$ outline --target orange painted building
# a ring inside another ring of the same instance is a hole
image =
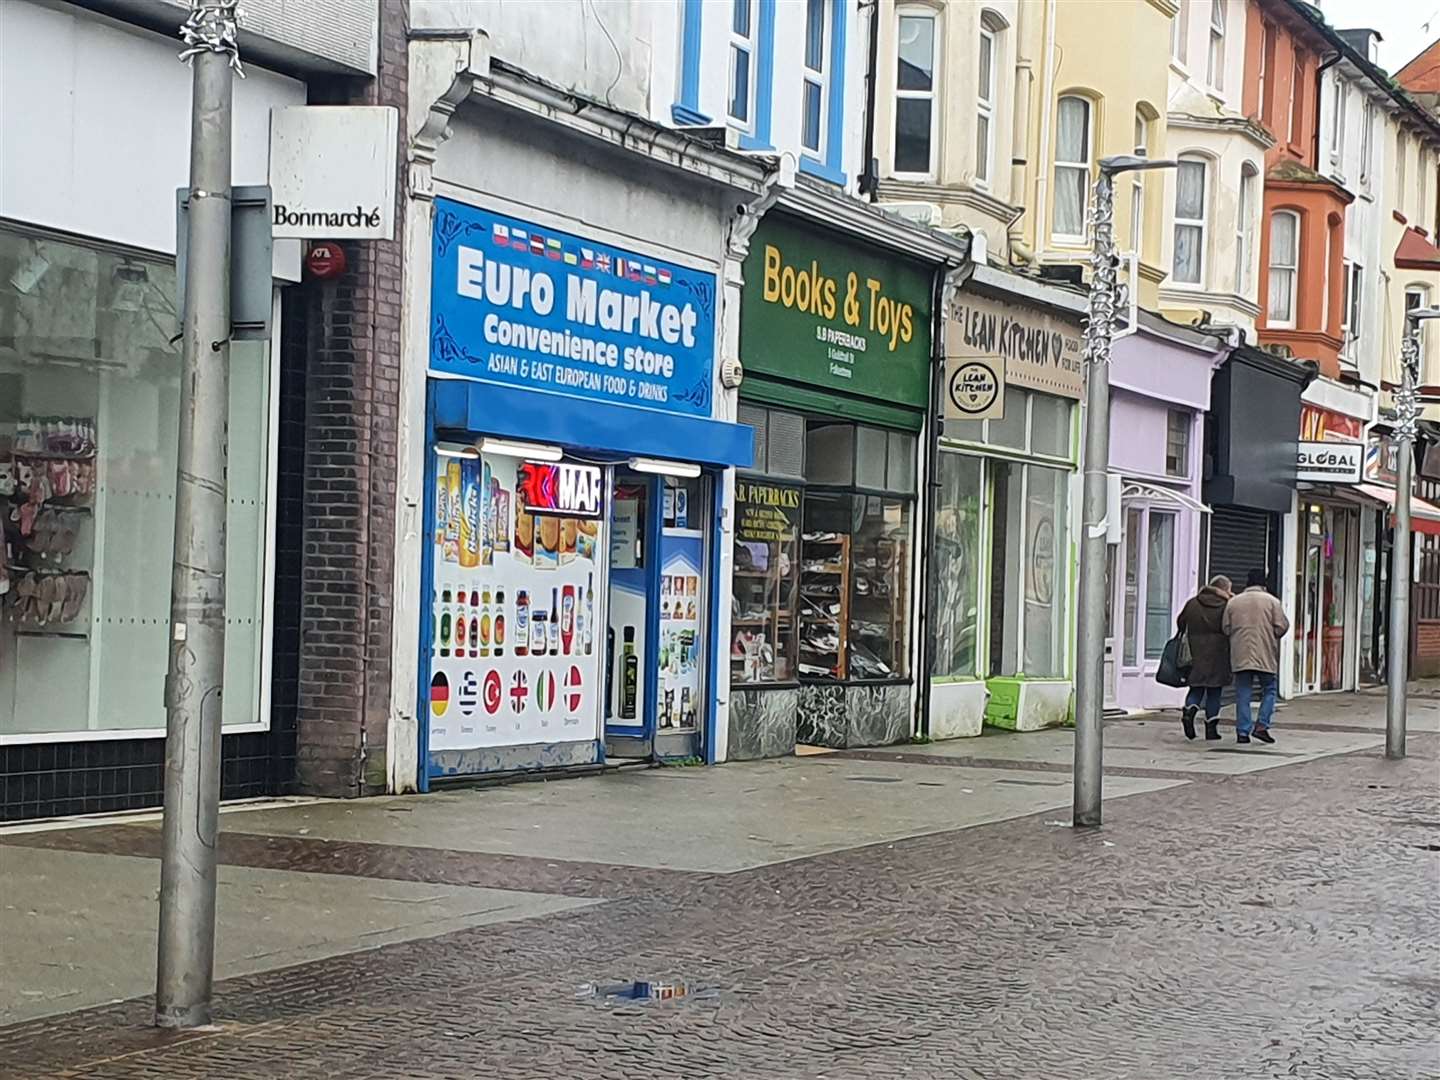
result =
[[[1332,49],[1318,31],[1286,0],[1251,0],[1247,7],[1243,101],[1245,114],[1266,128],[1277,140],[1265,156],[1264,215],[1260,247],[1261,312],[1256,329],[1262,345],[1286,345],[1297,358],[1316,361],[1322,374],[1335,379],[1340,373],[1345,208],[1354,196],[1316,170],[1321,61]]]

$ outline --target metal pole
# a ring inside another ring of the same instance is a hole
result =
[[[1390,588],[1389,626],[1387,640],[1386,758],[1400,759],[1406,756],[1407,692],[1409,648],[1411,553],[1411,498],[1414,444],[1418,409],[1417,388],[1420,346],[1418,320],[1407,319],[1401,354],[1401,386],[1395,395],[1397,456],[1395,505]]]
[[[173,553],[169,663],[165,687],[167,735],[155,1023],[163,1028],[204,1026],[211,1021],[216,903],[216,837],[218,825],[225,597],[226,439],[230,321],[231,131],[235,18],[234,0],[195,1],[183,32],[193,67],[190,170],[174,549]]]
[[[1103,675],[1106,609],[1107,525],[1106,521],[1110,407],[1109,368],[1116,310],[1116,258],[1113,240],[1113,175],[1102,167],[1094,186],[1092,273],[1085,333],[1087,393],[1086,436],[1083,465],[1083,530],[1080,551],[1073,798],[1073,824],[1077,827],[1100,826],[1102,815],[1103,737]]]

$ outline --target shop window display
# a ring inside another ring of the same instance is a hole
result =
[[[4,539],[0,571],[0,736],[162,729],[179,411],[180,362],[173,262],[0,229],[0,516]],[[230,382],[224,724],[259,723],[268,477],[269,350],[263,343],[235,343]]]
[[[797,676],[797,609],[801,492],[800,488],[741,477],[736,482],[736,509],[731,661],[732,683],[788,682]]]
[[[938,462],[938,492],[934,560],[938,575],[934,611],[935,638],[934,675],[941,677],[971,677],[978,673],[979,582],[981,573],[982,503],[982,478],[984,463],[980,458],[953,453],[941,453]]]

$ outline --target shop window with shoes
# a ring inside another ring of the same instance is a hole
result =
[[[19,229],[0,229],[0,526],[0,742],[36,743],[163,735],[180,389],[180,358],[174,261]],[[269,503],[270,353],[265,343],[234,343],[230,381],[224,725],[226,732],[263,727],[262,683]]]

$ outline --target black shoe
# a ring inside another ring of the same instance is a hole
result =
[[[1192,740],[1196,738],[1195,718],[1198,710],[1198,706],[1186,705],[1182,711],[1182,726],[1185,736],[1188,740]]]
[[[1242,734],[1237,734],[1236,741],[1239,744],[1249,744],[1252,738],[1248,735]]]
[[[1218,729],[1219,720],[1207,720],[1205,723],[1205,739],[1212,741],[1222,739]]]
[[[1253,737],[1264,743],[1269,744],[1274,744],[1276,740],[1270,734],[1267,727],[1256,727],[1253,732]]]

